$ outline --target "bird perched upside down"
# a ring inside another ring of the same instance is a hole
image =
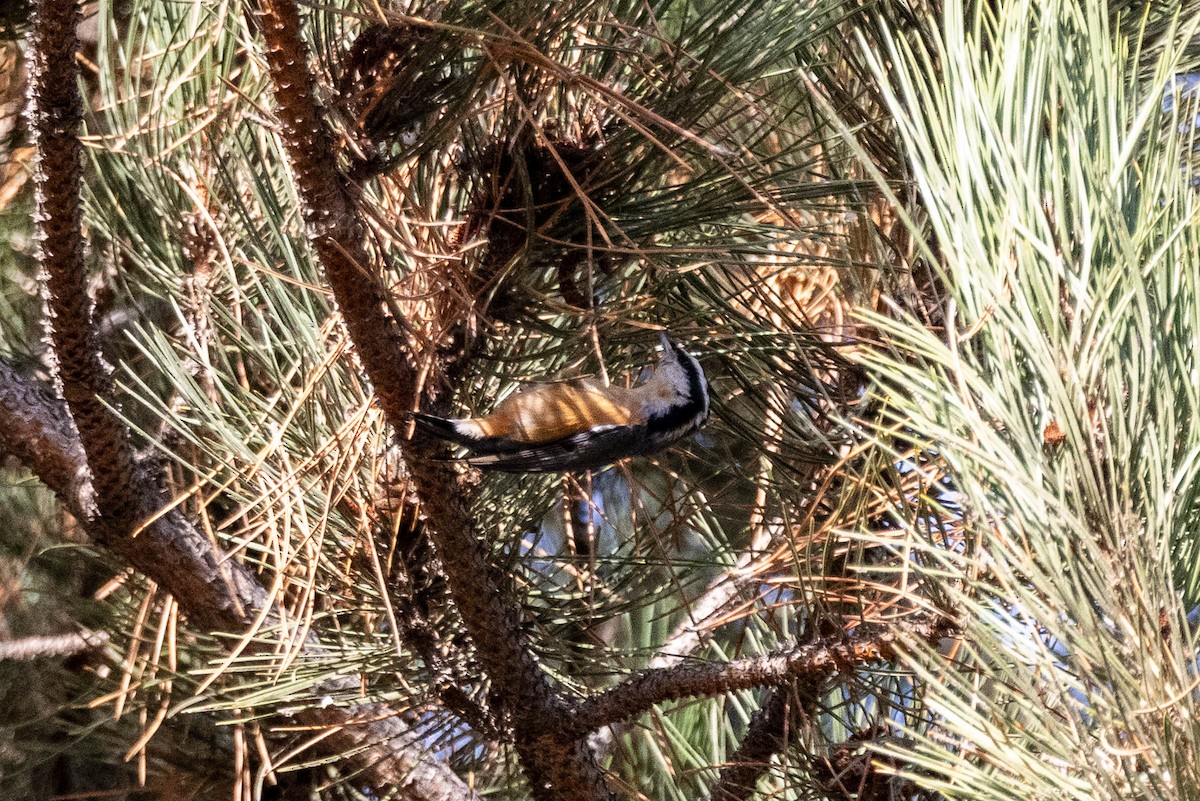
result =
[[[709,419],[708,383],[697,359],[662,335],[663,354],[652,376],[637,388],[605,387],[589,379],[530,387],[505,399],[487,417],[447,419],[415,412],[415,422],[422,431],[467,448],[466,461],[481,468],[518,472],[554,472],[600,468],[625,457],[655,453],[698,429]]]

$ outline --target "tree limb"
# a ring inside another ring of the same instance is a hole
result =
[[[39,0],[35,8],[31,52],[30,126],[36,151],[34,176],[37,206],[35,221],[47,331],[55,368],[55,376],[84,450],[96,495],[97,525],[117,531],[127,531],[148,512],[145,494],[135,489],[134,456],[127,429],[104,404],[113,397],[109,371],[102,358],[92,322],[93,307],[87,285],[80,191],[83,173],[81,145],[77,136],[83,113],[78,87],[76,28],[80,18],[77,0]]]
[[[518,607],[504,597],[470,513],[465,483],[453,465],[435,459],[442,447],[426,438],[415,438],[404,451],[430,524],[430,533],[442,561],[452,594],[497,697],[513,726],[516,751],[536,799],[581,801],[611,797],[590,747],[567,727],[567,703],[550,686],[524,638]],[[292,167],[312,245],[322,263],[354,346],[390,424],[399,432],[406,427],[408,415],[418,399],[420,383],[398,321],[386,314],[387,299],[364,244],[364,229],[344,179],[336,168],[331,133],[317,110],[314,77],[307,67],[308,52],[300,34],[300,19],[293,0],[263,0],[262,28],[283,142]]]
[[[573,722],[582,731],[589,731],[634,717],[660,703],[696,696],[709,696],[737,690],[780,685],[801,680],[819,683],[837,671],[866,663],[893,660],[900,633],[899,627],[887,631],[849,635],[842,642],[792,646],[771,654],[723,663],[684,663],[665,668],[647,670],[609,690],[585,700],[576,707]],[[906,631],[925,637],[933,637],[934,627],[923,624],[909,624]]]
[[[175,510],[151,523],[135,538],[110,539],[109,546],[121,558],[170,592],[192,623],[207,630],[242,632],[273,602],[267,592],[241,563],[221,557],[206,536]],[[469,801],[477,796],[444,764],[434,758],[400,718],[378,703],[304,710],[294,716],[300,725],[333,732],[319,746],[333,756],[356,752],[349,760],[350,767],[360,771],[359,778],[381,792],[395,788],[404,801]],[[48,388],[18,375],[6,361],[0,359],[0,454],[15,456],[55,492],[73,515],[82,520],[88,533],[94,532],[88,513],[91,488],[86,478],[83,450],[75,436],[63,402],[52,396]],[[357,691],[357,677],[349,676],[323,683],[321,690],[330,696],[347,695]],[[305,654],[318,655],[325,649],[313,633],[305,646]],[[270,627],[279,617],[271,610],[263,624]]]
[[[98,347],[87,284],[80,198],[82,159],[78,131],[82,115],[76,63],[78,11],[76,0],[39,0],[33,29],[31,126],[37,148],[37,226],[47,327],[64,403],[20,378],[5,364],[0,371],[0,413],[7,417],[0,433],[0,444],[23,459],[56,491],[93,537],[169,590],[192,620],[209,630],[242,631],[264,611],[278,621],[269,595],[239,563],[224,560],[177,509],[161,516],[135,539],[132,535],[141,523],[164,504],[159,479],[136,462],[127,428],[104,403],[112,397],[112,384]],[[303,724],[332,730],[324,746],[339,754],[355,751],[350,762],[381,789],[398,788],[406,798],[446,801],[474,796],[445,765],[430,758],[414,734],[383,706],[374,704],[344,709],[307,710],[297,716]],[[322,688],[329,693],[354,689],[350,677]],[[321,648],[313,639],[308,650]]]
[[[753,796],[758,781],[766,769],[770,758],[784,747],[788,741],[789,725],[795,716],[798,706],[807,710],[814,706],[820,690],[820,683],[807,682],[795,687],[799,694],[792,687],[782,686],[772,689],[764,704],[752,717],[747,731],[737,749],[730,757],[710,792],[709,801],[746,801]]]

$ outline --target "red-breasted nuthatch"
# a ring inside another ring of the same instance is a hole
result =
[[[653,375],[637,388],[605,387],[589,379],[530,387],[505,399],[488,416],[462,419],[447,419],[415,412],[417,426],[431,435],[453,442],[467,449],[466,461],[481,468],[518,472],[551,472],[595,469],[629,456],[644,455],[659,451],[700,428],[710,416],[708,382],[697,359],[662,334],[663,353]]]

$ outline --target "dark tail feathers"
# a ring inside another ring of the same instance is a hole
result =
[[[463,445],[469,445],[477,441],[472,438],[459,432],[455,420],[438,417],[419,412],[413,412],[412,417],[417,426],[421,431],[437,438],[446,440]]]

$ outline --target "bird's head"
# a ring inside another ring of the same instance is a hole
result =
[[[645,394],[644,407],[651,433],[673,433],[683,429],[696,430],[706,422],[709,415],[709,387],[703,369],[695,357],[673,342],[665,332],[660,335],[663,351],[654,374],[642,389]]]

